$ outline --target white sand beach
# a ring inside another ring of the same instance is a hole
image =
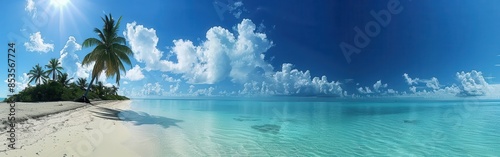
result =
[[[16,149],[10,149],[6,144],[10,142],[6,138],[8,137],[7,130],[8,129],[6,121],[9,113],[9,105],[4,103],[0,104],[0,120],[2,121],[0,135],[4,143],[0,150],[0,156],[18,157],[19,156],[27,157],[38,156],[63,157],[76,157],[91,156],[95,157],[106,156],[117,156],[126,157],[145,156],[123,144],[132,137],[133,133],[126,126],[133,127],[133,125],[128,125],[123,121],[113,119],[114,115],[99,116],[100,110],[104,109],[114,111],[124,110],[128,109],[131,101],[100,101],[91,105],[73,102],[54,102],[32,103],[16,103],[16,125],[15,129],[16,138],[15,145]]]

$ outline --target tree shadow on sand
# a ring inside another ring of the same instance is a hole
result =
[[[159,125],[163,127],[163,128],[167,128],[171,126],[175,126],[180,127],[175,123],[183,122],[183,120],[180,120],[169,118],[158,116],[151,115],[143,112],[137,112],[129,110],[109,109],[110,108],[100,107],[99,106],[98,111],[92,111],[96,117],[113,120],[122,121],[126,121],[131,122],[135,125],[141,125],[148,124]]]

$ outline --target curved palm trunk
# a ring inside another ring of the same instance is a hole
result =
[[[86,90],[86,91],[82,97],[85,103],[86,102],[88,102],[86,101],[90,102],[87,98],[88,91],[90,90],[92,84],[95,79],[95,77],[93,77],[90,82],[87,89]]]

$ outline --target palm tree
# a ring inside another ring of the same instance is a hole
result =
[[[90,53],[85,56],[82,62],[83,65],[88,65],[94,62],[94,66],[92,72],[90,84],[85,93],[82,97],[84,101],[93,82],[101,73],[101,72],[105,72],[106,77],[116,77],[116,82],[119,86],[120,75],[120,71],[126,72],[123,62],[131,66],[131,62],[128,56],[133,54],[131,49],[126,45],[126,39],[118,36],[118,30],[122,17],[120,17],[116,23],[111,14],[108,15],[102,18],[104,25],[102,29],[94,28],[94,32],[98,35],[99,39],[95,38],[89,38],[84,41],[82,45],[84,48],[91,47],[95,47]]]
[[[52,58],[49,62],[49,64],[44,66],[48,69],[46,72],[48,75],[52,74],[52,80],[56,80],[56,77],[63,74],[61,73],[63,72],[61,72],[64,68],[60,66],[61,64],[56,58]]]
[[[117,94],[118,87],[117,87],[114,85],[113,85],[110,90],[110,94],[114,95],[118,95]]]
[[[88,86],[87,79],[85,78],[78,78],[78,81],[77,79],[76,83],[80,89],[84,90],[86,89],[84,88]]]
[[[103,92],[104,95],[111,95],[112,89],[113,88],[109,87],[105,86]]]
[[[59,76],[57,81],[63,85],[63,86],[67,87],[69,85],[69,81],[70,81],[74,78],[68,78],[68,74],[66,73],[63,74]]]
[[[29,80],[28,84],[32,82],[33,80],[38,85],[42,82],[46,82],[48,78],[46,75],[46,74],[42,68],[38,63],[37,65],[30,70],[28,74],[29,76]]]
[[[98,81],[96,86],[95,84],[95,92],[98,96],[102,96],[105,95],[105,85],[104,87],[103,82],[99,81],[99,83]]]

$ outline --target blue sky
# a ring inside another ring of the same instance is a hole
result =
[[[116,18],[123,16],[120,32],[134,52],[132,63],[120,82],[120,93],[132,97],[153,97],[219,95],[245,96],[250,95],[274,95],[364,97],[383,96],[480,96],[499,97],[500,50],[500,10],[496,9],[500,2],[486,0],[453,2],[441,0],[435,1],[390,0],[378,1],[311,1],[293,0],[287,1],[249,0],[171,1],[153,0],[135,1],[28,0],[6,2],[0,8],[3,12],[1,17],[4,22],[0,34],[0,43],[16,42],[17,52],[17,78],[19,90],[26,86],[28,76],[24,75],[36,64],[45,65],[51,57],[60,59],[69,76],[89,78],[89,68],[81,66],[81,60],[92,49],[80,47],[84,39],[97,36],[92,31],[94,27],[102,28],[101,16],[111,13]],[[7,95],[7,84],[0,84],[0,97]],[[115,84],[114,79],[102,79],[109,85]],[[0,69],[7,69],[6,64],[1,64]],[[1,73],[0,77],[7,78],[6,73]],[[346,45],[352,46],[346,50]]]

